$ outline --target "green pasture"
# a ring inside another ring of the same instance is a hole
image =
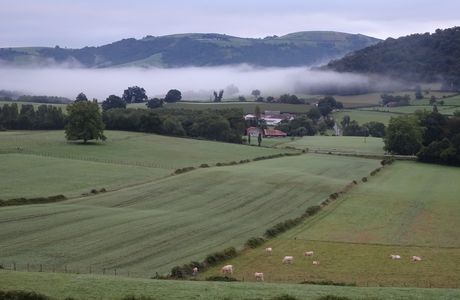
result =
[[[310,105],[293,104],[271,103],[262,103],[250,101],[246,102],[221,102],[217,103],[203,102],[189,102],[181,101],[183,102],[168,103],[163,106],[166,108],[189,109],[195,110],[218,109],[226,109],[235,108],[242,109],[245,114],[250,114],[254,113],[256,106],[259,106],[262,112],[269,110],[270,111],[278,111],[290,113],[305,113],[312,109]],[[146,108],[145,103],[137,103],[135,104],[129,104],[128,107]]]
[[[339,152],[355,154],[374,154],[379,155],[384,154],[383,146],[384,146],[383,140],[380,138],[367,137],[367,138],[362,137],[340,136],[307,136],[295,139],[294,141],[288,141],[278,146],[281,148],[284,147],[294,147],[300,149],[305,149],[307,148],[311,151],[324,151]]]
[[[165,169],[109,163],[104,163],[89,161],[57,158],[44,156],[17,154],[0,154],[1,161],[0,168],[0,199],[9,199],[23,197],[30,198],[63,194],[67,196],[75,196],[85,193],[89,193],[92,188],[99,190],[103,188],[110,190],[135,183],[157,179],[168,175],[172,172]]]
[[[413,105],[409,106],[389,107],[376,107],[359,109],[362,111],[367,111],[377,113],[379,112],[393,114],[412,114],[419,110],[423,111],[424,110],[429,111],[429,112],[433,111],[433,107],[429,105]],[[459,107],[453,106],[448,106],[444,105],[444,106],[439,105],[437,106],[439,113],[447,115],[452,115],[455,110],[460,110],[460,105]]]
[[[460,189],[454,182],[460,182],[459,168],[398,161],[374,176],[369,176],[366,183],[361,182],[344,196],[328,206],[317,215],[260,248],[246,251],[242,256],[228,262],[235,266],[235,277],[253,279],[253,272],[264,272],[270,282],[298,282],[303,280],[316,281],[332,280],[336,282],[355,283],[361,286],[402,286],[425,287],[449,287],[460,288],[460,237],[459,226],[460,202],[457,201]],[[293,265],[284,265],[280,262],[285,255],[295,256]],[[313,258],[306,258],[302,255],[304,251],[315,251]],[[398,254],[402,256],[402,260],[390,260],[389,254]],[[410,262],[411,255],[423,257],[421,262]],[[273,255],[269,256],[263,251],[265,247],[273,247]],[[215,267],[202,276],[208,276],[219,272]],[[312,260],[319,260],[321,265],[313,265]]]
[[[207,254],[232,246],[239,247],[250,237],[260,235],[268,228],[281,221],[301,215],[309,206],[318,204],[330,194],[340,190],[353,180],[361,178],[379,166],[378,160],[360,158],[308,154],[299,156],[267,160],[235,166],[206,168],[115,191],[51,204],[0,208],[0,218],[3,222],[0,234],[0,263],[16,262],[19,269],[24,270],[28,262],[33,269],[42,263],[47,270],[55,269],[63,271],[65,267],[87,273],[91,265],[92,272],[103,273],[103,268],[112,273],[116,267],[119,273],[148,278],[157,272],[161,274],[169,271],[171,267],[195,260],[202,260]]]
[[[460,203],[457,198],[460,193],[460,186],[454,183],[460,182],[460,172],[458,168],[412,162],[403,162],[399,161],[350,192],[339,204],[312,223],[307,223],[290,232],[290,236],[295,236],[301,239],[343,242],[432,247],[449,247],[460,248],[460,232],[458,228],[460,224]]]
[[[460,290],[456,289],[391,288],[369,287],[370,288],[290,284],[274,284],[243,282],[232,283],[214,282],[171,281],[129,278],[123,277],[88,275],[41,273],[8,272],[0,270],[0,290],[25,290],[39,292],[55,299],[64,299],[68,297],[79,300],[118,300],[126,296],[149,297],[156,299],[188,299],[211,300],[236,299],[242,300],[255,299],[267,300],[285,294],[291,295],[301,300],[311,299],[315,300],[322,296],[331,295],[346,297],[353,299],[394,300],[406,299],[411,300],[439,299],[444,300],[460,298]]]
[[[220,162],[238,161],[283,152],[280,150],[258,147],[249,147],[241,145],[192,139],[170,137],[145,133],[114,131],[104,131],[108,141],[85,145],[81,143],[71,143],[67,142],[63,131],[9,131],[0,133],[0,152],[8,152],[32,154],[41,156],[109,163],[158,168],[170,170],[191,166],[198,166],[203,163],[214,164]]]
[[[374,106],[379,105],[380,100],[381,102],[381,96],[380,98],[381,93],[371,93],[367,94],[358,95],[342,96],[338,96],[340,95],[334,96],[335,100],[342,102],[345,108],[365,107],[370,106]]]
[[[460,249],[456,248],[413,247],[393,245],[386,245],[317,241],[304,239],[289,233],[270,241],[263,246],[252,250],[247,250],[240,256],[224,263],[234,265],[234,278],[251,282],[255,281],[254,272],[263,272],[265,281],[272,283],[299,283],[305,281],[319,282],[324,281],[331,281],[338,283],[354,284],[358,286],[415,287],[460,288]],[[199,276],[200,280],[210,276],[219,275],[221,266],[212,268]],[[286,254],[294,257],[293,264],[285,265],[281,262]],[[412,262],[409,258],[413,255],[421,256],[423,260],[419,262]],[[401,256],[401,260],[391,260],[390,254],[397,254]],[[304,251],[314,251],[313,257],[304,257]],[[264,247],[273,247],[272,255],[267,255]],[[313,265],[313,261],[319,261],[320,265]]]
[[[351,120],[355,120],[361,125],[365,123],[372,122],[379,122],[388,125],[390,118],[398,116],[398,115],[393,113],[387,112],[382,112],[378,110],[370,110],[372,109],[365,110],[361,110],[355,109],[353,110],[343,110],[333,113],[333,117],[339,125],[345,115],[349,116]]]

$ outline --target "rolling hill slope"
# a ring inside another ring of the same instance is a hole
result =
[[[375,44],[381,40],[362,35],[323,31],[309,31],[289,34],[281,37],[273,36],[262,39],[244,38],[212,33],[208,34],[195,33],[189,34],[180,34],[154,37],[150,36],[137,40],[133,38],[120,40],[111,44],[95,47],[87,47],[80,49],[29,47],[31,48],[6,48],[0,49],[0,60],[16,65],[63,63],[73,65],[82,65],[86,67],[139,66],[145,67],[154,66],[160,67],[213,66],[245,63],[260,66],[276,66],[280,67],[312,65],[325,62],[333,58],[338,58],[350,52]]]

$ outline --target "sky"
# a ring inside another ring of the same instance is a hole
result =
[[[271,35],[281,35],[299,31],[324,30],[359,33],[383,39],[390,37],[395,38],[413,33],[433,32],[436,28],[447,28],[460,25],[460,0],[387,0],[383,1],[361,0],[188,0],[170,0],[166,1],[142,0],[0,0],[0,47],[41,46],[58,46],[72,48],[80,48],[86,46],[97,46],[113,42],[125,38],[141,38],[148,35],[156,36],[179,33],[200,32],[211,32],[246,37],[263,37]]]

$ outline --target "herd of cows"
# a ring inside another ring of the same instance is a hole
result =
[[[234,269],[233,265],[226,265],[221,268],[221,273],[224,275],[232,275],[234,270]],[[283,265],[284,264],[292,264],[295,257],[291,256],[285,256],[282,260]],[[264,273],[260,272],[255,272],[254,275],[256,281],[264,281]],[[394,260],[400,260],[401,256],[397,254],[392,254],[391,253],[390,258]],[[314,251],[305,251],[304,254],[305,257],[311,257],[314,255]],[[411,256],[411,261],[422,261],[421,257],[417,256]],[[271,247],[267,247],[269,248],[265,248],[265,252],[269,255],[271,255],[273,250]],[[193,275],[196,276],[198,272],[198,268],[196,266],[193,270]],[[318,265],[321,263],[317,260],[313,260],[312,263],[314,265]]]

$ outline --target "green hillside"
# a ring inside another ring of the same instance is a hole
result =
[[[403,37],[397,39],[389,38],[383,42],[360,50],[339,60],[333,61],[328,64],[327,68],[342,72],[371,73],[383,74],[403,79],[427,82],[439,81],[439,79],[444,79],[445,88],[456,90],[460,89],[460,27],[453,27],[453,28],[442,30],[438,29],[435,33],[415,34]]]
[[[194,171],[115,191],[52,204],[5,207],[0,210],[0,219],[4,221],[0,235],[1,261],[7,263],[16,262],[23,270],[28,262],[35,268],[39,264],[62,271],[66,267],[87,272],[91,265],[93,272],[102,273],[104,267],[112,272],[116,268],[125,275],[128,271],[134,276],[149,277],[156,273],[167,273],[173,266],[183,264],[193,260],[202,260],[208,254],[230,246],[241,247],[248,238],[262,234],[267,228],[281,221],[301,215],[310,206],[318,204],[330,194],[341,189],[355,179],[361,178],[380,165],[378,160],[344,157],[330,157],[312,154],[259,161],[235,166],[203,168]]]
[[[266,281],[273,282],[330,281],[352,283],[362,286],[390,286],[441,287],[460,288],[460,234],[457,229],[460,224],[458,217],[460,205],[457,200],[460,188],[451,183],[460,181],[460,173],[457,168],[410,162],[397,162],[373,176],[369,176],[366,182],[362,182],[327,207],[315,217],[309,219],[303,224],[268,242],[262,247],[246,251],[243,255],[227,262],[235,266],[234,277],[254,281],[253,272],[264,272]],[[294,264],[285,266],[281,262],[285,255],[294,255]],[[409,259],[413,254],[422,257],[422,262],[413,262]],[[213,268],[202,277],[218,274],[218,268]],[[270,257],[264,252],[264,247],[273,247],[273,253]],[[390,254],[399,254],[402,260],[390,260]],[[303,253],[310,250],[315,252],[313,257],[304,257]],[[320,261],[319,265],[312,265],[313,260]]]
[[[213,66],[245,63],[260,66],[276,66],[280,67],[314,65],[334,58],[338,58],[348,53],[378,43],[378,39],[362,35],[333,32],[312,31],[289,34],[281,37],[273,36],[261,39],[251,38],[244,38],[212,33],[206,34],[200,33],[171,35],[154,37],[150,36],[137,40],[133,38],[121,40],[110,44],[97,47],[86,47],[81,49],[53,48],[6,48],[0,49],[0,59],[16,65],[41,64],[45,65],[51,61],[58,63],[77,63],[89,67],[134,66],[180,67],[185,66]]]

